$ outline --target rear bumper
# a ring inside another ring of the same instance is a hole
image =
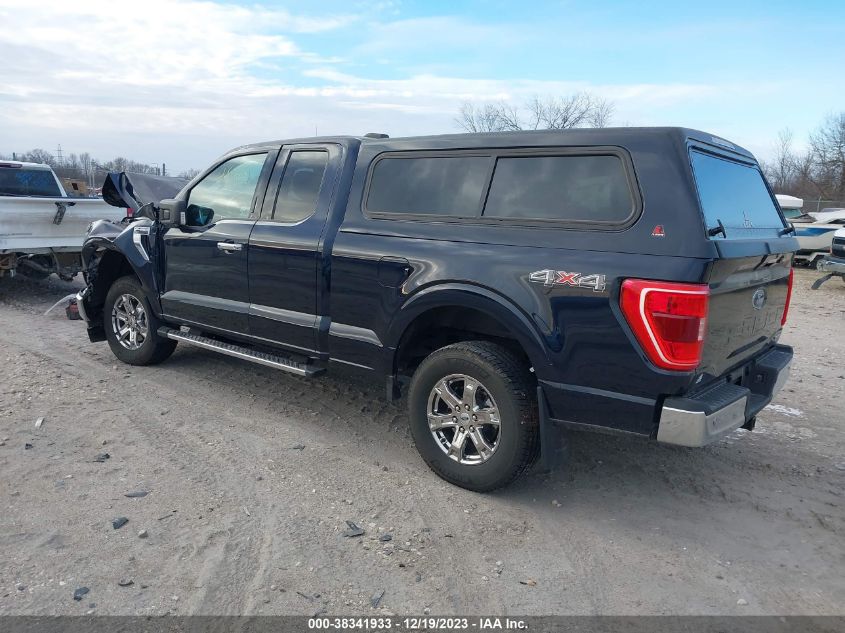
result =
[[[749,423],[772,399],[775,394],[782,388],[788,377],[793,354],[792,347],[778,345],[754,360],[745,371],[740,384],[721,382],[690,395],[665,399],[661,410],[657,436],[658,442],[693,447],[704,446]]]

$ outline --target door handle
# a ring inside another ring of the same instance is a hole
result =
[[[241,251],[243,248],[243,244],[238,243],[226,242],[217,242],[217,248],[222,251],[226,252],[230,252]]]

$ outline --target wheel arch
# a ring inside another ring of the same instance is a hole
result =
[[[141,285],[156,316],[160,316],[161,312],[157,291],[157,285],[150,262],[142,259],[136,249],[125,250],[119,240],[113,240],[102,237],[92,237],[85,241],[82,254],[86,281],[89,289],[85,299],[85,310],[91,322],[89,326],[102,326],[102,309],[109,289],[116,279],[129,275],[134,276]]]
[[[508,299],[487,288],[465,284],[452,283],[433,286],[420,291],[405,302],[391,324],[388,336],[388,348],[392,354],[389,366],[392,375],[408,374],[421,360],[420,355],[430,347],[437,348],[466,339],[499,340],[524,356],[538,374],[543,374],[551,365],[548,350],[540,334],[527,315]]]

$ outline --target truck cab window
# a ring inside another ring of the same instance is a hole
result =
[[[279,188],[274,210],[273,219],[281,222],[292,223],[298,222],[311,216],[316,209],[317,202],[327,164],[328,154],[324,151],[293,151],[290,156]]]
[[[188,213],[192,220],[191,224],[202,226],[224,219],[245,219],[250,215],[253,198],[259,177],[267,155],[266,153],[262,153],[235,157],[222,163],[206,176],[190,191],[188,201]]]
[[[0,170],[0,195],[29,196],[62,197],[62,194],[51,169],[29,169],[25,168],[19,169],[4,168]]]

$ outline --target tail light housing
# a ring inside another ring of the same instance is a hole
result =
[[[621,309],[629,326],[649,360],[659,368],[678,371],[691,371],[700,365],[705,335],[709,303],[709,289],[708,285],[664,282],[638,279],[627,279],[622,284],[620,300]]]
[[[790,267],[788,279],[788,284],[785,304],[782,316],[781,322],[781,326],[785,325],[787,321],[793,287],[794,275],[794,269]]]

